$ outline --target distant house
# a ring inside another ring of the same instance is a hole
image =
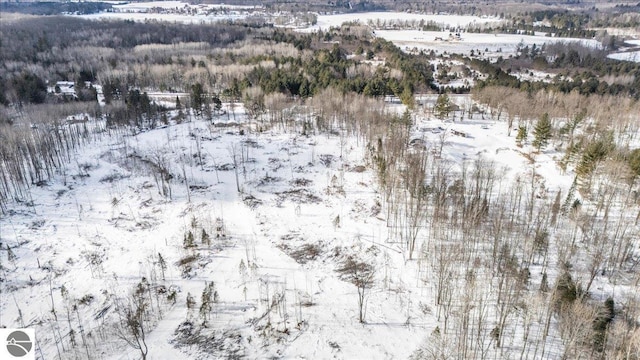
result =
[[[99,85],[95,85],[89,81],[85,81],[83,86],[78,89],[76,83],[72,81],[57,81],[54,86],[50,85],[46,88],[48,93],[58,97],[65,100],[76,100],[85,95],[86,100],[86,91],[84,92],[81,90],[91,89],[91,88],[95,89],[100,103],[104,103],[104,96],[102,93],[102,87]]]
[[[64,97],[71,97],[76,98],[77,96],[75,88],[75,83],[71,81],[59,81],[53,86],[48,88],[48,92]]]

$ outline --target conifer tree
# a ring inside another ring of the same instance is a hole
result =
[[[195,247],[194,238],[193,233],[190,231],[188,231],[184,238],[183,243],[183,245],[185,249]]]
[[[214,113],[216,114],[220,114],[222,107],[222,102],[218,94],[214,94],[212,99],[214,106]]]
[[[551,137],[551,124],[548,113],[544,113],[543,115],[537,123],[534,129],[534,140],[532,144],[536,147],[538,151],[547,146],[549,141]]]
[[[522,147],[528,136],[528,132],[526,126],[519,126],[518,131],[516,138],[516,140],[517,146]]]
[[[203,106],[205,105],[206,101],[206,96],[202,84],[198,82],[191,87],[191,94],[190,92],[191,100],[191,108],[195,111],[196,115],[202,115]]]
[[[165,260],[161,254],[162,253],[158,253],[158,262],[161,272],[163,282],[165,279],[165,272],[167,268],[167,265]]]
[[[415,102],[413,92],[410,87],[409,85],[405,86],[402,92],[399,96],[403,104],[407,106],[409,109],[413,109],[415,105]]]
[[[201,305],[199,311],[203,321],[203,325],[207,326],[206,325],[208,318],[209,320],[209,315],[213,307],[212,303],[218,302],[218,295],[215,289],[215,282],[206,283],[201,296]]]
[[[435,114],[438,119],[442,120],[447,117],[452,110],[453,110],[453,106],[450,99],[446,93],[443,93],[438,96],[435,106],[434,111],[435,109]]]
[[[612,133],[606,134],[596,141],[593,141],[586,146],[583,152],[582,157],[576,168],[576,172],[580,177],[584,178],[590,175],[595,169],[598,162],[602,160],[615,149]]]
[[[211,244],[210,239],[210,237],[204,228],[202,230],[201,237],[201,241],[203,245],[209,245]]]
[[[194,297],[189,293],[187,294],[186,303],[187,309],[192,309],[195,305],[196,302],[195,301]]]
[[[8,261],[14,263],[17,257],[11,248],[7,244],[7,255]]]

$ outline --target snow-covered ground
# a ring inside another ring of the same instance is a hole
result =
[[[11,245],[18,258],[8,269],[9,279],[2,290],[2,325],[19,326],[18,306],[27,325],[36,328],[45,359],[56,354],[55,333],[37,324],[51,320],[51,298],[60,318],[68,319],[61,291],[63,285],[71,299],[89,298],[69,320],[83,319],[83,330],[95,336],[105,330],[100,324],[114,319],[113,299],[126,295],[142,277],[179,291],[177,305],[161,305],[163,314],[148,339],[151,359],[202,358],[195,349],[184,348],[182,353],[168,343],[180,323],[198,316],[189,313],[184,302],[188,292],[198,300],[206,282],[213,281],[220,296],[209,326],[234,331],[257,342],[243,353],[249,358],[264,358],[276,356],[326,358],[338,353],[345,358],[370,358],[407,357],[421,340],[419,334],[434,325],[432,320],[424,319],[412,326],[405,326],[406,316],[418,310],[407,308],[404,295],[378,288],[373,291],[369,305],[369,326],[357,325],[356,287],[335,276],[331,251],[342,247],[346,253],[384,241],[381,237],[384,222],[368,214],[377,197],[371,172],[357,173],[348,169],[362,163],[362,148],[349,143],[340,160],[340,137],[304,137],[294,134],[268,133],[239,136],[237,127],[211,127],[200,121],[147,132],[128,139],[108,138],[83,150],[78,159],[86,173],[70,164],[70,176],[33,190],[34,212],[19,212],[0,221],[3,241]],[[142,157],[162,155],[173,161],[172,172],[180,173],[179,161],[195,161],[178,156],[192,147],[190,136],[200,137],[205,166],[187,165],[191,202],[187,201],[186,187],[173,185],[171,202],[160,196],[152,178],[144,175],[144,163],[131,164],[119,157],[126,146]],[[272,315],[275,336],[261,339],[256,329],[265,326],[267,320],[247,326],[248,320],[261,318],[269,308],[262,298],[286,295],[285,315]],[[95,358],[116,359],[136,358],[137,351],[110,340],[98,347],[103,353]],[[297,263],[281,249],[294,250],[305,244],[319,245],[319,258],[306,264]],[[202,228],[210,233],[214,244],[185,250],[183,246],[184,231],[191,230],[199,240]],[[236,192],[231,148],[248,158],[239,175],[243,194]],[[181,277],[177,261],[194,253],[200,258],[188,278]],[[156,266],[159,252],[170,266],[163,282]],[[230,117],[222,117],[217,123],[245,121],[241,106]],[[217,221],[224,222],[224,237],[217,238]],[[344,185],[346,195],[326,194]],[[331,224],[336,215],[343,218],[339,228]],[[390,281],[401,287],[404,280],[398,276]],[[354,338],[369,339],[353,343]],[[63,334],[70,330],[63,324]]]
[[[629,51],[625,52],[622,52],[610,54],[607,57],[611,59],[623,61],[640,62],[640,51]]]
[[[206,4],[194,5],[180,1],[153,1],[151,2],[138,2],[119,4],[113,5],[113,11],[92,14],[76,15],[79,17],[87,19],[123,19],[143,22],[150,20],[182,23],[191,24],[210,23],[229,20],[241,20],[258,13],[263,14],[260,6],[249,6],[218,4]]]
[[[559,42],[578,42],[590,47],[598,48],[602,46],[597,40],[589,39],[551,37],[544,33],[536,33],[535,35],[470,33],[462,32],[459,39],[455,39],[454,32],[445,31],[399,30],[389,30],[379,29],[374,32],[376,36],[392,42],[402,49],[408,51],[433,50],[436,54],[455,53],[468,55],[473,51],[476,55],[481,52],[483,58],[495,59],[500,56],[506,57],[515,54],[518,45],[528,46]],[[333,15],[319,15],[317,25],[303,29],[297,29],[297,31],[309,31],[326,30],[332,27],[337,27],[346,22],[358,22],[364,25],[373,24],[382,27],[386,23],[418,21],[433,22],[446,28],[457,29],[465,29],[472,25],[495,24],[503,20],[498,18],[454,15],[422,14],[391,12],[372,12],[368,13],[337,14]]]
[[[618,52],[610,54],[607,57],[611,59],[623,61],[640,62],[640,40],[636,40],[632,39],[632,40],[624,40],[625,47],[620,48]]]
[[[135,2],[123,4],[119,4],[112,6],[116,9],[120,11],[145,12],[154,9],[179,9],[183,8],[206,9],[254,9],[260,6],[248,5],[238,5],[216,4],[193,5],[189,3],[181,1],[152,1],[148,2]]]
[[[177,290],[176,304],[167,301],[165,292],[154,294],[151,304],[161,310],[148,337],[149,359],[215,358],[226,357],[236,348],[247,358],[407,358],[441,322],[436,318],[433,284],[425,280],[421,263],[407,262],[401,244],[390,237],[374,170],[365,164],[366,144],[348,136],[310,135],[272,130],[261,133],[250,132],[242,106],[224,108],[230,112],[214,120],[217,126],[198,120],[133,135],[106,136],[78,152],[78,159],[48,184],[32,188],[33,207],[16,203],[11,215],[0,219],[1,242],[10,245],[17,258],[5,264],[6,282],[2,283],[0,325],[11,327],[25,325],[35,328],[44,358],[52,358],[66,347],[64,358],[82,357],[84,345],[71,346],[69,330],[74,329],[77,344],[84,344],[86,335],[94,359],[135,359],[137,351],[116,340],[110,325],[117,319],[114,306],[116,299],[126,297],[143,277],[159,289]],[[506,124],[477,113],[471,118],[457,116],[442,121],[418,112],[410,135],[432,150],[442,146],[442,158],[451,162],[454,172],[480,158],[497,163],[503,184],[529,175],[534,167],[544,189],[568,189],[573,178],[560,172],[552,151],[532,156],[530,147],[516,147],[513,137],[508,137]],[[207,282],[214,282],[218,296],[208,321],[210,331],[224,331],[225,344],[208,355],[195,345],[177,346],[176,328],[202,322],[198,310],[200,295]],[[366,324],[358,324],[357,287],[341,279],[336,270],[345,255],[363,256],[378,268],[366,304]],[[171,200],[159,195],[161,180],[152,176],[149,161],[166,164],[174,179],[170,180]],[[461,110],[471,106],[470,96],[451,96]],[[184,248],[186,233],[195,234],[195,247]],[[188,292],[196,299],[196,309],[188,309],[186,302]],[[203,229],[211,237],[211,245],[200,242]],[[419,99],[431,107],[436,97],[431,95]],[[168,265],[165,272],[158,267],[160,253]],[[189,268],[177,264],[191,258]]]
[[[231,20],[241,20],[247,18],[248,14],[221,14],[203,15],[205,14],[196,15],[165,13],[128,12],[101,12],[101,13],[78,15],[77,16],[85,19],[94,20],[131,20],[140,22],[149,21],[155,21],[174,22],[188,24],[205,24]]]
[[[338,27],[346,22],[358,22],[365,26],[370,22],[375,24],[387,22],[424,21],[425,23],[432,22],[447,27],[458,28],[465,28],[471,25],[493,23],[497,23],[502,20],[497,18],[472,16],[431,14],[422,14],[399,12],[367,12],[363,13],[336,14],[330,15],[319,15],[315,26],[309,27],[304,31],[309,31],[326,30],[332,27]]]
[[[179,1],[157,1],[153,2],[140,2],[113,5],[115,11],[77,16],[88,19],[124,19],[138,21],[153,20],[186,23],[204,23],[226,20],[239,20],[255,14],[265,16],[264,8],[257,6],[233,6],[222,4],[211,4],[193,5]],[[364,25],[400,21],[433,22],[446,28],[466,28],[471,25],[477,25],[493,23],[497,23],[503,20],[496,18],[472,16],[429,14],[419,14],[396,12],[368,12],[366,13],[336,14],[330,15],[318,15],[316,25],[296,29],[297,31],[306,32],[321,30],[326,30],[332,27],[337,27],[346,22],[359,22]]]
[[[519,72],[513,72],[510,74],[522,80],[532,81],[536,81],[551,82],[556,76],[556,74],[546,72],[537,70],[527,70]]]
[[[517,45],[528,46],[560,42],[578,42],[588,46],[596,48],[600,47],[600,43],[595,40],[586,39],[549,37],[540,35],[533,36],[529,35],[505,34],[462,33],[460,40],[443,41],[449,38],[449,32],[442,32],[411,30],[379,30],[374,33],[379,37],[392,42],[401,49],[410,51],[417,50],[433,51],[437,54],[450,53],[455,53],[468,55],[473,51],[476,55],[480,52],[484,58],[494,58],[500,56],[507,57],[516,53]]]
[[[619,52],[613,53],[608,55],[608,58],[623,61],[640,62],[640,40],[624,40],[625,47],[621,48]]]

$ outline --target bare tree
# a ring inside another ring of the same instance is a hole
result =
[[[149,350],[146,341],[146,337],[148,329],[148,319],[147,312],[149,304],[148,299],[149,286],[144,277],[132,295],[116,303],[116,311],[119,317],[114,330],[117,337],[124,341],[131,347],[140,351],[143,360],[145,360]]]
[[[573,358],[577,359],[585,356],[592,351],[582,345],[591,343],[595,335],[593,325],[597,317],[598,313],[596,308],[581,301],[576,301],[571,304],[566,306],[561,312],[561,316],[559,326],[559,330],[565,344],[563,358],[566,359]]]
[[[345,258],[341,263],[339,268],[336,271],[340,274],[342,279],[350,282],[357,287],[358,296],[359,318],[360,323],[365,323],[366,308],[365,310],[367,292],[374,285],[375,270],[373,265],[358,259],[350,255]]]
[[[426,208],[426,203],[427,191],[425,185],[425,181],[428,157],[425,151],[406,155],[406,168],[402,173],[404,176],[404,184],[407,196],[405,200],[405,219],[407,226],[406,233],[406,237],[408,244],[408,256],[411,261],[413,254],[416,248],[416,244],[419,233],[425,222],[427,213]]]
[[[237,149],[236,143],[229,146],[229,152],[232,158],[232,160],[234,167],[234,171],[236,183],[236,188],[238,192],[238,193],[242,193],[242,188],[239,183],[239,177],[238,173],[239,169],[238,170],[239,165]]]

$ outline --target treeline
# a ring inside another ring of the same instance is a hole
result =
[[[603,28],[609,27],[624,28],[636,28],[640,26],[640,3],[636,4],[618,4],[612,8],[607,12],[601,12],[594,15],[589,26]]]
[[[582,12],[571,12],[567,10],[560,11],[554,10],[536,10],[538,11],[526,12],[522,16],[511,19],[511,23],[505,30],[509,28],[531,32],[544,32],[553,34],[557,37],[569,37],[592,38],[596,35],[596,31],[585,29],[591,18],[590,14]]]
[[[353,92],[375,97],[387,95],[396,95],[410,102],[415,89],[426,90],[433,80],[431,68],[426,61],[417,60],[404,54],[391,44],[383,40],[376,40],[372,47],[379,53],[385,55],[387,67],[370,67],[365,70],[358,60],[349,59],[345,50],[336,44],[330,49],[320,49],[315,51],[313,57],[306,62],[299,59],[282,59],[274,70],[258,66],[247,74],[248,84],[255,86],[260,86],[266,93],[279,92],[296,96],[308,97],[319,92],[328,87],[334,87],[344,92]],[[390,72],[391,68],[399,71],[396,77]]]
[[[584,38],[592,38],[596,36],[597,32],[594,30],[589,30],[582,28],[548,26],[527,24],[523,22],[512,22],[512,23],[494,27],[486,26],[470,27],[467,32],[484,33],[491,33],[496,32],[510,34],[535,35],[536,32],[541,32],[550,34],[550,36],[559,37]]]
[[[543,45],[540,49],[523,47],[518,56],[507,59],[501,58],[495,63],[479,59],[469,59],[461,57],[473,68],[488,75],[485,79],[477,80],[477,86],[481,88],[485,86],[506,86],[529,92],[535,92],[543,89],[565,93],[576,91],[584,95],[622,95],[640,98],[640,64],[609,59],[604,51],[583,46],[578,43],[559,43]],[[533,69],[553,73],[558,75],[547,81],[540,81],[522,80],[510,73],[522,70]]]
[[[193,25],[154,23],[138,23],[130,21],[91,21],[67,17],[36,17],[0,23],[0,83],[2,87],[0,102],[4,104],[11,102],[43,102],[43,83],[69,80],[81,83],[85,81],[96,81],[101,74],[127,67],[132,63],[146,62],[149,58],[137,59],[130,57],[132,50],[139,46],[148,45],[171,45],[187,42],[201,42],[213,47],[221,47],[245,39],[250,29],[244,26],[231,24]],[[164,60],[174,61],[173,54],[165,52]],[[127,63],[119,65],[125,59]]]
[[[4,2],[0,3],[0,12],[5,12],[20,13],[36,15],[51,15],[74,14],[91,14],[105,11],[112,8],[112,4],[101,2],[44,2]]]
[[[8,40],[2,42],[0,77],[4,89],[0,103],[41,103],[45,101],[45,83],[71,79],[79,84],[89,81],[102,84],[107,102],[126,94],[130,88],[156,88],[162,90],[187,91],[196,82],[203,84],[207,92],[237,95],[250,86],[260,86],[268,93],[276,91],[289,95],[308,97],[329,86],[374,96],[391,95],[403,96],[409,102],[414,91],[428,89],[432,80],[431,68],[427,59],[407,55],[392,44],[381,39],[359,38],[364,29],[350,28],[312,34],[298,34],[291,31],[270,28],[254,29],[236,24],[192,25],[121,22],[90,22],[78,19],[52,17],[27,19],[0,27],[1,34]],[[365,65],[361,61],[376,56],[386,61],[385,66]],[[327,41],[340,42],[339,46],[327,47]],[[352,52],[359,54],[357,58],[346,58]]]
[[[92,21],[69,17],[34,17],[16,21],[0,23],[0,33],[3,39],[0,59],[3,63],[9,61],[55,62],[57,58],[41,57],[47,53],[57,54],[76,46],[86,46],[117,49],[129,49],[139,45],[150,44],[173,44],[183,42],[205,42],[220,47],[244,39],[248,31],[245,26],[226,23],[220,23],[203,25],[195,24],[171,24],[158,22],[110,21]]]
[[[122,102],[115,104],[121,106],[112,106],[111,111],[106,114],[106,124],[107,128],[127,127],[140,130],[145,129],[152,129],[157,126],[159,119],[163,125],[168,124],[168,118],[165,112],[167,109],[151,101],[147,93],[136,89],[131,89],[126,92]]]

